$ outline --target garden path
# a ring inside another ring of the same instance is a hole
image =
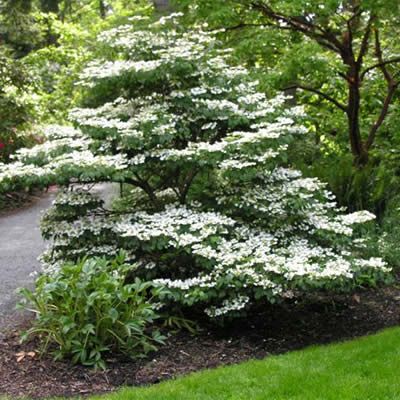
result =
[[[37,259],[46,246],[40,234],[39,223],[42,213],[50,206],[55,194],[51,191],[42,196],[29,206],[12,212],[6,215],[0,217],[0,334],[14,325],[16,314],[15,305],[18,298],[15,292],[18,287],[32,287],[34,279],[30,273],[40,269],[40,265]],[[96,187],[94,191],[102,197],[106,204],[111,202],[111,200],[118,192],[118,187],[107,184],[101,184]]]
[[[21,209],[0,217],[0,333],[10,326],[16,314],[15,309],[15,304],[17,300],[16,289],[20,287],[31,287],[33,280],[31,273],[39,268],[39,264],[37,258],[43,250],[45,246],[40,234],[39,223],[41,213],[49,207],[54,197],[54,193],[49,192],[30,205]]]

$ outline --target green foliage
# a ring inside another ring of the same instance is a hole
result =
[[[110,261],[99,259],[82,260],[76,264],[66,263],[52,276],[42,275],[36,282],[36,289],[32,292],[26,289],[20,290],[26,301],[20,306],[36,313],[36,319],[33,327],[26,332],[25,338],[32,335],[39,336],[42,342],[42,351],[52,350],[56,359],[67,357],[76,363],[105,368],[105,354],[112,352],[125,354],[131,357],[140,357],[156,349],[155,345],[163,343],[164,338],[154,326],[154,320],[158,318],[152,303],[153,297],[161,294],[162,290],[152,288],[150,283],[146,283],[136,279],[130,284],[129,280],[133,267],[124,263],[124,258],[120,255],[117,259]]]
[[[400,181],[399,158],[396,149],[399,145],[397,135],[391,136],[387,135],[385,141],[381,141],[371,152],[370,161],[367,166],[361,169],[354,165],[352,156],[340,147],[333,136],[336,130],[329,135],[319,135],[315,131],[314,136],[310,135],[294,142],[291,146],[289,159],[308,176],[315,176],[328,183],[330,188],[335,194],[340,204],[350,210],[363,209],[369,209],[377,215],[378,222],[382,222],[387,213],[391,213],[391,209],[397,198]],[[387,125],[394,125],[397,120],[396,114],[387,120]],[[314,120],[309,121],[312,125]]]
[[[397,20],[400,13],[398,1],[372,1],[364,0],[356,2],[334,0],[328,1],[315,0],[311,1],[284,0],[256,1],[240,1],[236,0],[220,1],[199,0],[195,1],[178,0],[174,3],[185,11],[189,23],[207,22],[211,28],[228,28],[220,33],[220,38],[234,48],[234,56],[241,62],[254,66],[265,90],[270,93],[300,82],[326,93],[343,104],[347,104],[347,84],[340,74],[345,74],[348,69],[340,55],[334,53],[302,33],[273,27],[273,21],[256,8],[256,4],[269,6],[278,12],[322,27],[337,37],[338,41],[344,43],[347,19],[351,17],[352,5],[365,16],[353,19],[354,52],[359,53],[367,16],[375,15],[374,26],[379,32],[385,60],[395,58],[399,53],[398,42],[394,39],[399,33]],[[349,163],[349,133],[345,114],[331,103],[312,92],[289,90],[289,94],[295,94],[294,102],[305,104],[309,120],[308,126],[312,135],[316,135],[313,161],[311,165],[297,157],[300,165],[305,164],[318,176],[330,183],[341,204],[352,209],[366,207],[381,214],[387,202],[387,193],[392,193],[392,169],[383,169],[387,156],[391,154],[397,140],[398,97],[395,96],[388,118],[380,129],[374,146],[370,151],[371,162],[361,173]],[[361,137],[364,141],[381,110],[386,90],[386,83],[380,71],[376,69],[365,78],[361,86]],[[372,47],[362,60],[365,68],[377,63],[376,52]],[[397,79],[397,64],[387,66]],[[371,33],[370,45],[374,46],[374,39]],[[313,141],[313,136],[307,145]]]
[[[153,10],[147,0],[132,1],[118,0],[104,2],[96,0],[51,0],[47,1],[31,0],[21,0],[15,1],[5,0],[0,2],[0,38],[10,51],[8,55],[11,61],[16,58],[20,60],[18,65],[14,65],[17,71],[21,68],[29,70],[30,82],[25,82],[21,88],[26,95],[22,98],[25,102],[29,99],[30,103],[35,105],[34,109],[29,110],[29,119],[38,122],[45,122],[65,120],[67,113],[76,103],[76,97],[80,95],[74,86],[83,65],[97,54],[98,50],[94,45],[96,36],[103,30],[122,23],[128,22],[129,17],[138,12],[149,13]],[[33,80],[36,85],[30,85]]]
[[[2,39],[2,43],[12,48],[18,58],[22,57],[39,46],[43,39],[41,29],[37,23],[33,8],[32,1],[28,0],[2,0],[0,3],[0,36]]]
[[[96,37],[101,31],[129,21],[129,17],[138,12],[149,14],[151,9],[145,0],[127,4],[122,1],[107,2],[108,6],[107,16],[102,17],[98,9],[99,1],[67,2],[59,2],[60,14],[39,14],[42,18],[36,22],[47,34],[52,36],[54,40],[47,40],[47,44],[30,53],[23,59],[24,63],[35,77],[36,87],[35,91],[38,104],[37,119],[43,122],[59,122],[67,119],[68,111],[78,103],[81,94],[76,85],[79,75],[84,65],[90,60],[101,54],[104,48],[96,46]]]
[[[50,45],[31,53],[24,58],[24,63],[29,69],[36,79],[36,94],[38,101],[38,112],[37,119],[48,123],[51,121],[58,121],[66,119],[68,110],[72,108],[76,97],[74,93],[76,81],[83,64],[90,58],[91,52],[88,45],[92,38],[92,33],[88,33],[84,28],[76,25],[55,21],[54,26],[58,37],[57,44]]]
[[[366,244],[367,249],[372,252],[379,251],[385,261],[397,269],[400,269],[400,249],[399,245],[400,235],[400,228],[399,224],[400,212],[400,199],[398,195],[389,199],[384,212],[381,217],[380,225],[370,230]]]
[[[20,147],[26,147],[34,143],[34,138],[30,135],[25,134],[19,130],[27,128],[32,120],[34,112],[33,102],[29,92],[29,88],[31,84],[31,77],[27,70],[20,61],[13,59],[11,53],[4,46],[0,46],[0,162],[5,162],[9,161],[11,155]]]

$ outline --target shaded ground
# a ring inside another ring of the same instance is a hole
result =
[[[0,342],[0,393],[9,395],[13,398],[24,395],[37,398],[59,395],[68,396],[112,391],[121,385],[138,385],[154,383],[194,371],[226,364],[236,363],[253,358],[262,358],[272,354],[277,354],[315,344],[321,344],[348,339],[372,333],[383,328],[400,324],[400,295],[399,280],[390,287],[359,291],[354,297],[350,295],[313,299],[313,303],[295,304],[265,309],[224,329],[210,327],[196,336],[186,333],[182,333],[170,338],[167,345],[146,359],[138,361],[132,361],[125,359],[109,359],[107,372],[95,372],[90,369],[71,365],[69,362],[54,362],[50,357],[40,358],[34,353],[28,354],[36,349],[34,342],[20,346],[17,333],[11,333]]]

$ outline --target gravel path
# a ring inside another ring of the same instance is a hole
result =
[[[15,291],[18,287],[32,287],[33,278],[29,275],[40,267],[37,258],[41,253],[45,246],[40,234],[39,223],[42,211],[49,207],[54,197],[52,192],[41,197],[31,205],[21,209],[12,212],[8,215],[4,216],[0,216],[0,332],[9,327],[15,315],[15,305],[17,298]]]

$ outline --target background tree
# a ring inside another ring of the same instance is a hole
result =
[[[235,29],[258,26],[299,33],[318,44],[326,52],[334,55],[334,61],[331,65],[331,73],[341,78],[346,88],[347,93],[345,97],[339,98],[332,96],[329,90],[322,91],[319,86],[315,87],[306,82],[293,82],[289,88],[296,88],[314,93],[343,112],[347,120],[349,144],[356,164],[362,166],[367,163],[369,151],[375,142],[376,136],[386,117],[399,83],[396,65],[400,63],[400,57],[390,56],[390,53],[395,54],[394,48],[382,50],[382,34],[391,34],[391,29],[395,29],[399,15],[399,2],[358,0],[336,1],[257,1],[238,1],[234,0],[227,3],[236,11],[239,22],[234,26],[222,25],[228,29]],[[368,126],[362,121],[362,86],[370,87],[366,81],[372,77],[376,80],[375,71],[379,71],[386,87],[386,93],[382,95],[382,104],[373,123]],[[201,0],[197,3],[203,5]],[[390,9],[390,13],[384,11]]]
[[[266,1],[262,2],[238,1],[217,1],[211,2],[200,0],[193,2],[179,0],[174,3],[186,13],[188,24],[206,20],[211,29],[228,28],[220,33],[220,38],[234,48],[237,61],[251,66],[267,93],[285,89],[295,94],[295,100],[307,107],[309,135],[294,145],[291,160],[308,175],[317,176],[328,182],[341,204],[352,209],[369,208],[378,214],[381,220],[398,202],[398,189],[400,182],[399,158],[395,150],[399,144],[397,129],[399,117],[398,109],[399,99],[396,93],[398,42],[394,39],[398,34],[399,3],[395,2],[376,2],[363,0],[357,3],[336,1]],[[318,41],[293,26],[285,26],[285,22],[267,16],[253,5],[269,6],[277,14],[287,17],[293,17],[298,22],[307,18],[309,24],[319,25],[342,42],[350,28],[352,35],[353,53],[357,57],[365,33],[370,32],[366,53],[362,60],[365,73],[359,83],[360,104],[352,98],[350,104],[358,104],[356,113],[349,113],[350,88],[346,75],[350,70],[338,52],[321,45]],[[389,75],[383,73],[376,51],[376,30],[385,61],[395,61],[384,65],[394,80],[389,84]],[[352,3],[362,15],[349,28],[347,24],[352,14]],[[371,29],[367,29],[369,14],[375,15]],[[358,124],[349,124],[358,118]],[[298,89],[300,85],[308,90]],[[351,131],[350,126],[357,127]]]
[[[0,43],[7,46],[13,50],[13,56],[19,58],[24,56],[37,47],[41,41],[41,33],[37,25],[33,15],[34,5],[32,1],[28,0],[18,0],[14,1],[8,0],[0,1]]]
[[[168,0],[153,0],[153,3],[156,10],[163,11],[170,9],[170,1]]]
[[[19,61],[12,58],[9,51],[4,46],[0,46],[0,162],[8,162],[12,153],[17,149],[23,146],[28,146],[29,143],[33,143],[33,136],[25,133],[22,131],[27,128],[32,121],[33,115],[33,105],[29,93],[31,90],[31,77],[29,73]]]
[[[58,15],[60,10],[60,5],[61,1],[59,0],[40,0],[40,8],[43,12],[48,13],[52,12]]]
[[[14,1],[2,0],[0,4],[0,67],[1,71],[0,104],[0,161],[9,161],[9,157],[17,148],[32,142],[32,135],[27,131],[32,129],[33,123],[46,122],[53,118],[64,118],[74,101],[73,91],[74,83],[83,64],[90,56],[94,39],[101,29],[126,21],[136,11],[142,9],[149,13],[150,5],[147,1],[140,1],[133,4],[127,4],[123,1],[101,2],[89,0],[76,1],[72,0],[18,0]]]

